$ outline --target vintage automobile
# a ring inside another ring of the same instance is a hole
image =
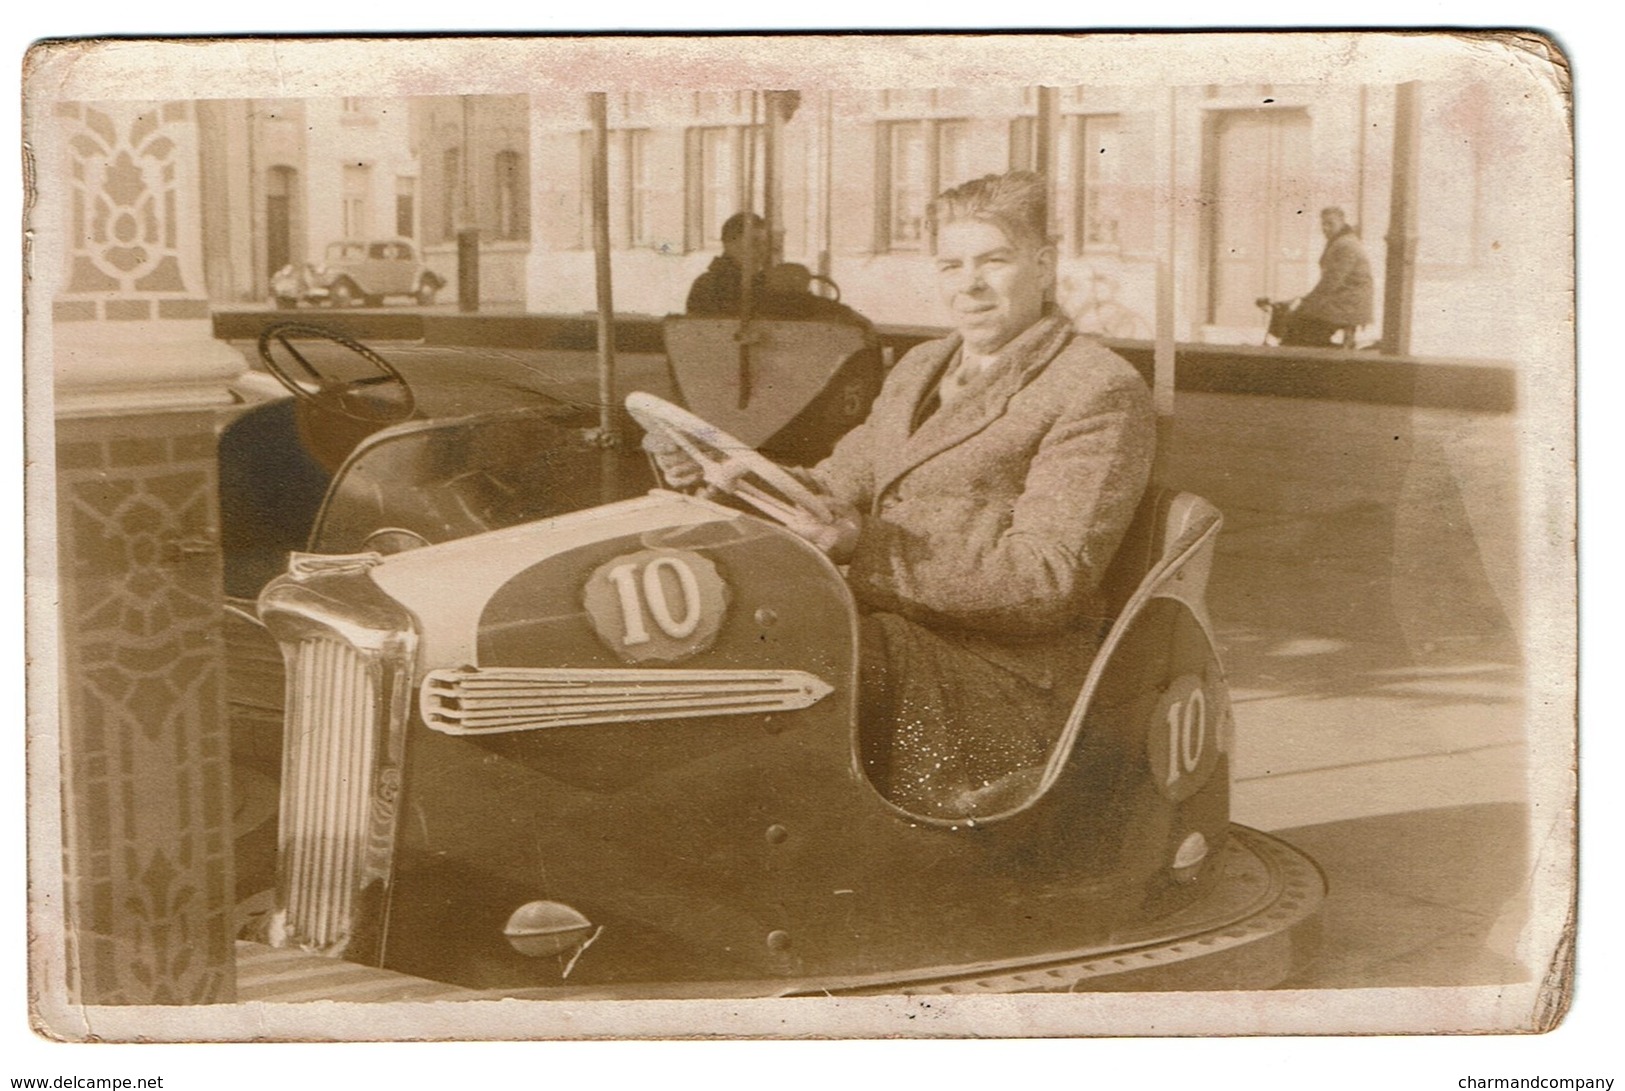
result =
[[[421,305],[431,305],[446,281],[419,260],[412,242],[404,239],[344,240],[328,244],[322,262],[284,265],[271,279],[272,296],[279,309],[292,309],[302,302],[335,307],[378,306],[388,297],[409,297]]]
[[[910,813],[884,797],[865,776],[856,699],[856,609],[839,570],[774,519],[798,505],[817,514],[820,500],[740,440],[658,397],[634,394],[627,407],[641,425],[668,433],[702,460],[714,499],[658,490],[634,451],[599,448],[577,413],[530,409],[444,421],[405,420],[364,439],[332,474],[309,543],[258,596],[257,613],[281,650],[284,704],[275,893],[256,933],[268,941],[504,995],[535,997],[745,996],[875,992],[1263,986],[1287,977],[1311,942],[1323,883],[1312,863],[1281,842],[1229,823],[1230,702],[1202,598],[1220,516],[1198,497],[1160,492],[1148,497],[1106,581],[1114,615],[1053,752],[1041,768],[1017,770],[998,805],[951,820]],[[401,412],[388,374],[345,394]]]

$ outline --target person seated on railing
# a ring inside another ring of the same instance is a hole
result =
[[[1373,320],[1373,284],[1369,261],[1355,229],[1347,223],[1344,210],[1334,206],[1322,210],[1320,216],[1322,229],[1327,241],[1319,260],[1320,278],[1312,290],[1298,301],[1297,306],[1285,315],[1279,341],[1282,346],[1331,346],[1340,329],[1351,340],[1355,329]]]
[[[752,270],[753,295],[761,295],[764,280],[763,271],[769,251],[766,224],[761,216],[746,211],[729,216],[721,228],[723,251],[692,284],[686,302],[687,313],[694,315],[739,316],[742,309],[744,272],[747,267]]]
[[[860,610],[860,695],[865,770],[877,788],[906,811],[950,819],[999,812],[1029,798],[1097,647],[1103,614],[1098,585],[1127,529],[1148,481],[1156,435],[1149,391],[1133,367],[1092,338],[1077,336],[1045,300],[1055,276],[1056,249],[1047,235],[1046,186],[1036,173],[1016,172],[971,181],[942,194],[931,203],[936,282],[955,332],[912,349],[890,373],[866,421],[843,437],[831,455],[804,475],[830,497],[837,521],[791,527],[843,565]],[[653,435],[645,441],[670,486],[681,488],[699,483],[699,468],[687,455]]]

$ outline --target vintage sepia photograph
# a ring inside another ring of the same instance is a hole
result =
[[[36,43],[24,62],[26,369],[29,461],[28,990],[35,1032],[64,1042],[1546,1033],[1574,999],[1577,867],[1575,156],[1569,59],[1536,31],[637,35],[61,40]]]

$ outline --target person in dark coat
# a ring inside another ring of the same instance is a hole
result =
[[[864,316],[839,301],[815,294],[812,290],[812,274],[806,266],[798,263],[779,263],[766,271],[757,312],[761,317],[831,321],[858,326],[872,332],[874,327]]]
[[[1045,302],[1055,274],[1056,250],[1047,236],[1044,180],[1028,171],[969,181],[932,202],[936,280],[954,332],[913,348],[890,373],[865,422],[846,435],[828,458],[802,475],[828,495],[836,521],[790,526],[843,565],[860,611],[860,694],[865,772],[886,798],[910,813],[952,819],[994,814],[1018,806],[1035,792],[1104,628],[1099,584],[1131,521],[1148,481],[1156,436],[1150,393],[1134,368],[1091,338],[1078,336]],[[694,481],[698,468],[660,448],[646,441],[673,486]]]
[[[723,251],[692,284],[686,302],[687,313],[694,315],[739,316],[742,308],[743,274],[747,266],[753,270],[753,293],[759,297],[763,287],[763,271],[769,250],[765,220],[755,213],[741,212],[729,217],[720,229]]]
[[[1287,316],[1280,342],[1283,346],[1330,346],[1338,330],[1366,325],[1373,320],[1373,283],[1369,261],[1355,229],[1348,224],[1342,208],[1329,207],[1321,211],[1321,226],[1327,241],[1319,261],[1320,277],[1314,287]]]

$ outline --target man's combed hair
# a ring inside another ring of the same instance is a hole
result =
[[[1032,171],[1015,171],[1000,175],[987,175],[944,191],[931,202],[927,211],[928,224],[933,236],[943,224],[963,220],[979,220],[995,224],[1014,242],[1040,247],[1049,244],[1048,229],[1047,184],[1044,176]]]

